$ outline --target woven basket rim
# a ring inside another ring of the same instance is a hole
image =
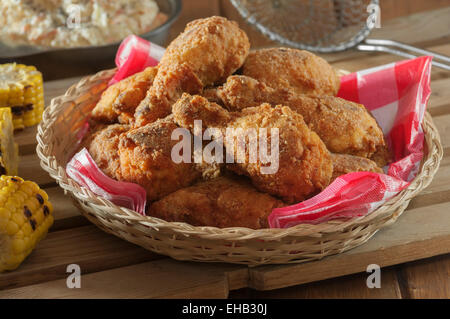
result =
[[[235,227],[221,228],[209,226],[195,226],[182,222],[170,222],[154,217],[141,215],[129,209],[118,206],[106,199],[100,197],[83,187],[67,176],[65,169],[66,164],[58,163],[55,156],[51,154],[47,143],[51,140],[51,128],[57,117],[64,108],[65,103],[72,103],[79,95],[80,91],[86,92],[94,83],[107,82],[113,75],[116,69],[103,70],[94,75],[85,77],[68,89],[65,94],[54,98],[44,112],[42,121],[38,127],[37,142],[37,153],[41,161],[41,165],[60,186],[78,199],[87,202],[104,212],[110,218],[135,226],[140,225],[157,230],[168,229],[174,233],[188,237],[193,236],[206,239],[219,239],[236,241],[252,239],[267,240],[279,240],[288,236],[316,236],[320,237],[324,234],[343,231],[343,230],[376,221],[393,214],[404,202],[408,201],[424,188],[429,185],[438,168],[443,155],[443,150],[438,132],[429,113],[425,114],[422,126],[425,136],[425,141],[428,151],[424,155],[418,174],[405,189],[372,212],[364,216],[342,220],[334,220],[317,224],[301,224],[287,228],[277,228],[253,229],[241,227]]]

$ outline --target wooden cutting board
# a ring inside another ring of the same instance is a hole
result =
[[[35,152],[35,142],[36,128],[30,128],[15,135],[20,147],[20,176],[35,181],[48,192],[55,211],[55,223],[47,237],[16,271],[0,274],[0,298],[157,298],[226,298],[230,291],[245,287],[261,290],[271,290],[365,271],[368,264],[376,264],[383,267],[442,254],[450,253],[450,72],[432,70],[432,94],[428,108],[440,132],[444,149],[444,156],[439,170],[430,186],[412,200],[408,208],[394,224],[381,230],[364,245],[339,255],[327,257],[322,260],[300,264],[263,266],[250,268],[245,266],[215,263],[180,262],[148,251],[101,231],[87,221],[49,175],[40,168],[39,160]],[[448,27],[432,28],[427,26],[438,23],[447,23],[450,9],[419,18],[417,23],[410,23],[411,17],[404,24],[410,28],[420,28],[414,34],[417,41],[425,43],[434,36],[436,40],[426,47],[450,56],[448,37],[438,37],[435,30],[448,31]],[[395,61],[399,59],[389,55],[371,55],[353,52],[325,56],[337,67],[353,71]],[[71,85],[77,82],[79,77],[45,83],[46,106],[52,98],[61,94]],[[81,268],[82,289],[68,289],[66,285],[67,276],[66,269],[69,264],[78,264]],[[382,34],[382,28],[380,37],[403,38],[396,33]],[[401,23],[394,30],[401,29]]]

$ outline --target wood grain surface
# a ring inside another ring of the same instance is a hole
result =
[[[0,274],[0,298],[212,298],[450,298],[450,73],[433,68],[431,85],[432,93],[428,107],[439,130],[444,148],[444,157],[439,170],[430,186],[412,200],[407,210],[394,224],[380,231],[366,244],[343,254],[328,257],[318,261],[294,265],[275,265],[249,268],[244,266],[215,263],[180,262],[148,251],[98,230],[82,217],[70,199],[41,168],[35,152],[36,142],[36,128],[30,128],[15,135],[20,147],[20,176],[36,181],[47,191],[55,209],[55,223],[48,236],[16,271]],[[383,0],[380,4],[396,10],[382,22],[382,28],[374,31],[370,37],[394,39],[450,55],[450,7],[441,7],[446,1],[429,1],[429,8],[417,3],[421,9],[442,8],[393,19],[389,18],[414,11],[401,10],[400,1]],[[279,45],[265,38],[244,22],[228,0],[206,1],[185,0],[182,14],[170,33],[171,40],[183,29],[186,23],[196,18],[214,15],[222,15],[238,21],[248,34],[253,48]],[[106,65],[53,65],[42,56],[28,57],[27,62],[49,70],[46,78],[65,79],[45,82],[46,106],[53,97],[63,94],[69,86],[79,81],[80,76],[96,72],[103,68],[113,66],[111,61]],[[351,50],[346,52],[322,55],[336,67],[353,71],[401,60],[393,55],[367,53]],[[382,289],[369,289],[366,285],[366,268],[371,262],[382,266]],[[74,263],[80,265],[82,270],[82,289],[68,289],[66,285],[66,266]]]

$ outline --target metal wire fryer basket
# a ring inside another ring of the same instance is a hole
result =
[[[379,0],[230,0],[244,18],[260,31],[271,39],[286,45],[305,50],[326,53],[342,51],[353,48],[363,51],[380,51],[394,54],[409,58],[413,58],[419,55],[430,55],[434,57],[433,65],[450,71],[450,58],[430,51],[421,49],[395,41],[379,39],[367,39],[373,28],[379,24],[381,11]]]

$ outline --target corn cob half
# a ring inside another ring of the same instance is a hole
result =
[[[2,175],[0,178],[0,272],[16,269],[31,252],[39,241],[44,238],[53,222],[53,208],[49,201],[46,193],[38,187],[36,183],[29,181],[24,181],[22,178]]]
[[[28,66],[21,64],[9,63],[0,65],[0,107],[10,107],[13,115],[13,123],[15,129],[22,129],[37,124],[41,121],[44,108],[43,81],[42,74],[33,66]]]
[[[0,108],[0,175],[6,174],[7,175],[17,175],[19,158],[18,151],[18,145],[14,142],[12,117],[10,108]]]

